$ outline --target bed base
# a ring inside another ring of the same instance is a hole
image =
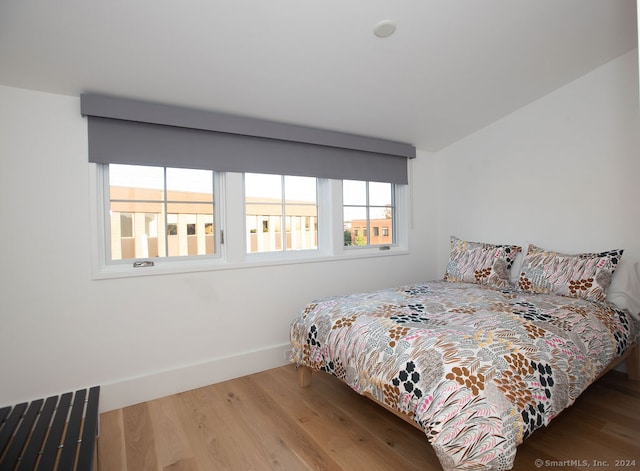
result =
[[[634,381],[640,381],[640,343],[636,342],[633,346],[627,349],[624,354],[614,359],[600,374],[595,380],[599,379],[604,375],[624,362],[626,367],[628,379]]]

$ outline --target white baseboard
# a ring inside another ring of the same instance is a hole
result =
[[[268,348],[215,359],[174,369],[121,380],[101,385],[100,402],[100,412],[104,412],[178,393],[258,372],[282,366],[289,363],[288,356],[291,346],[287,343]]]

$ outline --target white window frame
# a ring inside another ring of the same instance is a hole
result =
[[[343,239],[343,211],[342,182],[337,180],[339,196],[340,210],[339,216],[340,220],[340,250],[335,250],[336,253],[341,252],[341,255],[353,258],[364,257],[368,257],[378,255],[390,255],[400,253],[407,253],[409,249],[410,213],[410,198],[409,185],[393,184],[394,192],[392,196],[395,211],[394,212],[393,230],[395,233],[395,239],[393,243],[389,244],[358,246],[344,246]]]
[[[216,231],[214,255],[154,257],[135,259],[111,260],[110,227],[108,215],[110,211],[108,165],[90,164],[90,182],[91,198],[90,202],[95,211],[91,211],[92,233],[92,273],[94,279],[199,271],[208,270],[222,263],[224,259],[224,244],[219,243],[223,229],[222,216],[224,209],[223,193],[220,189],[223,180],[218,173],[214,171],[214,227]],[[133,266],[137,262],[143,262],[143,266]]]
[[[344,247],[342,180],[318,179],[318,249],[270,252],[247,254],[246,249],[246,226],[243,173],[215,172],[214,189],[216,240],[216,254],[210,255],[153,258],[154,266],[133,268],[133,260],[107,261],[109,241],[106,215],[109,214],[108,183],[103,166],[90,162],[89,171],[92,279],[105,279],[231,269],[240,269],[265,266],[321,262],[350,259],[404,255],[409,252],[409,239],[411,206],[409,185],[395,185],[395,223],[396,239],[394,244],[385,246]]]
[[[391,250],[392,247],[397,247],[402,244],[398,244],[398,199],[402,192],[399,188],[402,188],[402,185],[392,184],[392,192],[391,199],[393,210],[392,228],[393,242],[388,244],[369,244],[362,246],[356,245],[344,246],[346,251],[355,251],[371,249],[378,250]],[[369,242],[373,235],[372,232],[373,228],[371,225],[370,208],[379,206],[369,204],[369,197],[367,197],[366,205],[346,205],[351,207],[356,206],[366,208],[367,219],[367,229],[365,229],[367,239]],[[369,194],[369,185],[370,181],[360,180],[367,183],[367,196]],[[342,201],[341,211],[344,213],[344,202]]]
[[[326,249],[330,244],[330,232],[328,231],[330,219],[326,217],[330,212],[332,204],[328,179],[316,178],[316,196],[318,227],[318,249],[290,250],[251,253],[247,251],[245,242],[247,230],[246,225],[246,216],[243,220],[243,239],[245,259],[248,263],[260,263],[282,261],[293,261],[306,260],[319,257],[330,257],[331,253]],[[243,207],[242,212],[245,217],[246,202],[244,189],[245,187],[244,174],[242,174],[242,187],[243,191],[242,200]]]

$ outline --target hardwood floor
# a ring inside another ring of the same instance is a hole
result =
[[[98,453],[99,471],[320,470],[441,470],[439,462],[423,433],[367,399],[358,395],[331,375],[314,372],[311,387],[298,387],[296,370],[292,365],[279,368],[102,414]],[[572,407],[563,412],[547,427],[537,431],[519,447],[514,469],[527,471],[561,466],[565,469],[599,468],[640,469],[640,383],[627,380],[625,375],[615,371],[609,373],[589,388]],[[566,461],[576,460],[577,466],[570,466]]]

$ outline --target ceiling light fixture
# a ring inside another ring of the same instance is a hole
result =
[[[374,26],[373,31],[376,36],[381,38],[385,38],[391,36],[395,32],[396,28],[396,23],[392,20],[383,20],[379,22]]]

